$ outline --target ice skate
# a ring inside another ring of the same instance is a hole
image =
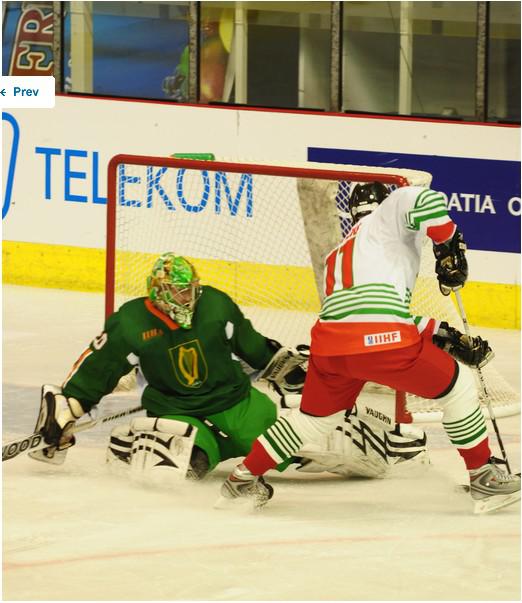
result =
[[[520,500],[520,475],[514,474],[510,474],[500,469],[495,462],[497,459],[491,458],[488,463],[476,469],[469,472],[470,476],[470,493],[475,502],[475,507],[474,512],[478,514],[491,512],[514,503]]]
[[[230,506],[230,502],[243,502],[247,501],[252,503],[254,510],[262,507],[273,497],[273,488],[270,484],[266,483],[262,476],[255,476],[246,469],[238,465],[223,484],[221,488],[221,495],[215,505],[216,508],[224,508]]]

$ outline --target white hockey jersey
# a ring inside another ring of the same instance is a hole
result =
[[[446,199],[441,193],[426,188],[409,186],[396,189],[370,214],[355,224],[341,244],[328,255],[325,262],[325,296],[318,320],[312,329],[311,352],[317,355],[331,356],[381,351],[412,345],[419,341],[420,331],[427,325],[419,318],[410,314],[411,297],[419,269],[422,244],[427,235],[436,243],[441,243],[452,237],[456,227],[448,215]]]

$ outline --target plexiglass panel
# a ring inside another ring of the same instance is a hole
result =
[[[344,109],[350,111],[363,111],[409,115],[463,118],[470,118],[474,115],[475,104],[476,2],[344,2],[343,62],[344,66]]]

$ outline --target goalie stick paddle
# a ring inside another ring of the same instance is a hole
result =
[[[492,407],[491,400],[487,391],[483,374],[480,368],[476,366],[483,397],[486,402],[490,418],[493,425],[501,453],[507,469],[508,473],[511,473],[509,462],[507,456],[499,430],[494,412]],[[471,338],[470,330],[461,295],[459,290],[454,290],[455,296],[466,335]]]
[[[39,432],[33,434],[24,438],[7,443],[2,446],[2,461],[10,460],[22,453],[29,452],[33,452],[50,446]],[[80,432],[91,428],[97,425],[118,419],[135,413],[144,410],[142,406],[132,408],[114,413],[103,415],[97,418],[81,422],[75,425],[71,431],[72,434]]]

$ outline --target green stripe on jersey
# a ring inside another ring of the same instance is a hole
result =
[[[370,283],[336,291],[325,299],[319,317],[324,320],[337,320],[352,315],[391,315],[407,319],[411,317],[409,309],[409,300],[411,292],[407,291],[408,300],[403,300],[396,290],[394,286],[386,283]]]
[[[422,222],[429,220],[447,216],[447,206],[445,198],[438,192],[430,190],[425,190],[419,194],[415,202],[415,206],[406,216],[407,227],[411,230],[419,230]]]
[[[389,306],[395,308],[395,309],[408,310],[409,305],[399,299],[388,296],[370,296],[358,298],[350,295],[348,295],[341,297],[337,297],[334,299],[328,298],[324,303],[322,311],[329,311],[336,308],[345,307],[352,307],[364,305],[374,305]]]
[[[398,305],[387,304],[380,302],[370,302],[366,301],[365,303],[355,304],[339,304],[324,309],[319,313],[320,318],[324,318],[328,316],[336,315],[341,313],[356,314],[362,313],[363,314],[373,313],[384,314],[390,314],[397,315],[409,318],[411,316],[407,307]]]
[[[354,300],[359,300],[367,298],[380,298],[393,300],[400,303],[404,303],[399,295],[394,291],[378,290],[378,289],[362,291],[355,291],[351,288],[349,289],[344,289],[336,291],[327,297],[326,301],[330,302],[335,302],[343,299],[350,298]]]
[[[366,297],[369,298],[375,298],[384,297],[402,303],[409,300],[403,300],[396,290],[394,286],[378,283],[372,283],[358,286],[353,286],[348,289],[341,289],[334,291],[326,298],[325,303],[342,299],[351,298],[355,300],[359,300]]]
[[[408,312],[402,312],[388,308],[362,308],[357,310],[347,311],[341,310],[337,313],[324,314],[320,312],[319,316],[321,320],[340,320],[350,316],[355,316],[359,315],[363,316],[374,315],[380,315],[395,316],[406,319],[411,319],[411,314]]]

